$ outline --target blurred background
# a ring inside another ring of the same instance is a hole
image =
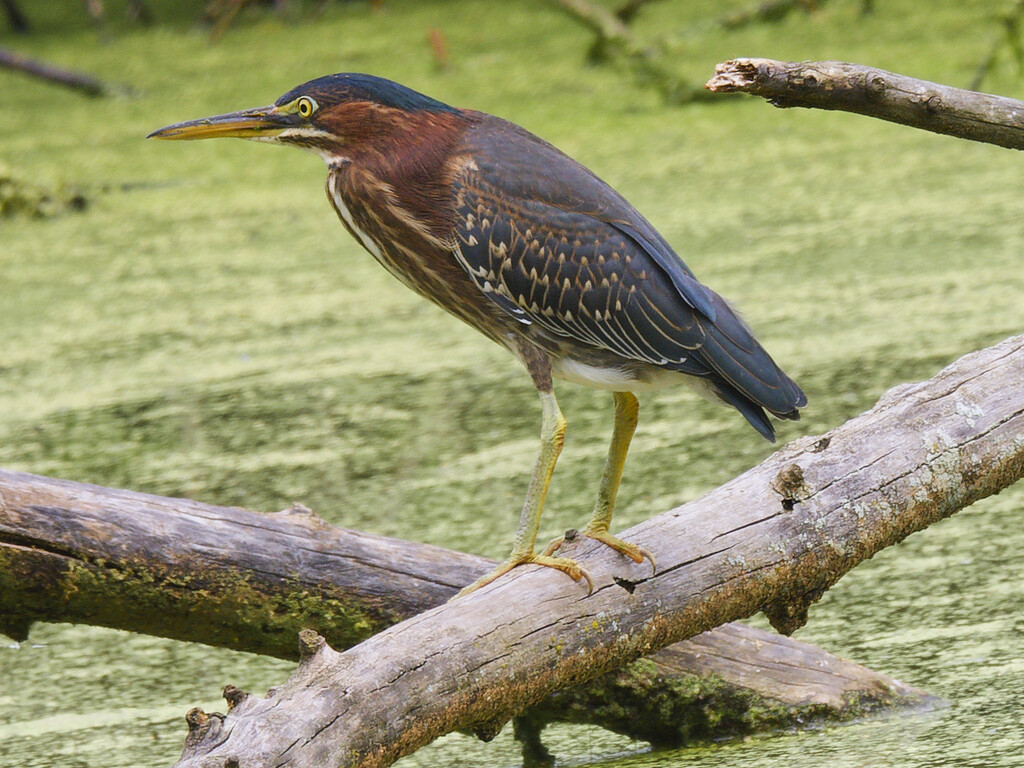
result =
[[[334,524],[500,557],[507,551],[536,450],[540,406],[527,376],[509,354],[399,285],[347,236],[323,194],[323,164],[315,155],[243,142],[158,143],[143,136],[167,123],[268,103],[302,81],[331,72],[360,71],[388,77],[449,103],[491,112],[523,125],[586,164],[625,195],[665,235],[702,281],[732,300],[810,401],[801,422],[779,424],[780,441],[823,432],[869,407],[891,385],[932,376],[952,359],[1021,332],[1024,320],[1024,177],[1019,154],[848,114],[774,109],[756,98],[707,98],[700,90],[718,62],[739,56],[853,61],[935,81],[1024,99],[1019,2],[946,0],[774,2],[678,0],[625,4],[622,43],[602,45],[589,26],[555,0],[408,0],[263,3],[222,0],[15,0],[0,12],[0,51],[96,77],[99,97],[0,68],[0,467],[265,511],[300,501]],[[798,637],[940,695],[950,706],[930,713],[654,754],[641,745],[586,727],[551,728],[548,743],[565,765],[664,766],[1009,766],[1024,765],[1024,532],[1021,487],[963,512],[864,563],[825,596]],[[226,682],[260,693],[289,674],[286,662],[95,628],[46,625],[19,646],[0,639],[0,766],[103,768],[169,765],[179,756],[189,707],[223,710],[219,695]],[[772,450],[735,412],[708,404],[682,388],[646,396],[615,516],[619,530],[693,498],[758,462]],[[557,391],[570,427],[544,515],[541,540],[582,522],[589,513],[611,426],[608,394],[563,384]],[[509,733],[487,746],[455,734],[403,761],[402,765],[509,766],[521,761]],[[600,10],[620,11],[619,0],[593,0]]]

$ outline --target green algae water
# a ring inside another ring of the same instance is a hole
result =
[[[323,195],[323,165],[311,154],[241,142],[170,144],[143,141],[146,132],[171,122],[270,102],[297,83],[327,72],[354,70],[388,76],[448,102],[505,116],[542,135],[598,172],[650,218],[703,280],[737,304],[772,354],[809,394],[804,421],[780,424],[780,441],[824,431],[869,407],[891,385],[931,376],[949,360],[1024,330],[1024,186],[1020,154],[848,115],[777,110],[750,98],[676,109],[662,104],[624,71],[582,65],[589,35],[539,0],[500,8],[489,2],[389,2],[381,15],[349,3],[285,20],[254,11],[243,16],[215,46],[189,26],[204,4],[150,3],[164,23],[148,31],[113,22],[106,42],[76,17],[81,6],[71,0],[31,8],[36,32],[0,44],[135,87],[132,97],[94,100],[0,72],[0,164],[35,184],[78,189],[88,207],[46,218],[0,218],[0,467],[268,511],[302,502],[333,523],[501,557],[509,544],[536,449],[540,409],[528,378],[506,353],[401,287],[347,236]],[[936,694],[946,703],[930,711],[659,753],[599,729],[559,726],[544,733],[560,764],[627,766],[1024,766],[1024,489],[1016,486],[864,562],[823,597],[798,637]],[[259,694],[288,675],[290,663],[90,627],[42,625],[20,647],[0,640],[0,766],[104,768],[171,765],[180,753],[187,709],[224,710],[218,694],[227,683]],[[703,24],[722,3],[664,3],[645,10],[637,34],[679,30],[666,42],[681,74],[702,83],[717,62],[739,55],[858,61],[953,85],[966,83],[995,33],[995,2],[891,2],[862,19],[859,2],[836,0],[814,14],[725,35]],[[699,495],[759,461],[772,450],[734,412],[706,404],[682,388],[645,397],[615,519],[622,528]],[[564,385],[557,391],[570,427],[544,515],[541,538],[578,524],[588,516],[612,421],[608,395]],[[508,732],[488,745],[454,734],[402,761],[405,766],[512,766],[521,760]],[[1024,87],[1009,63],[997,68],[985,89],[1022,99]],[[436,72],[427,39],[434,27],[447,38],[453,66]]]

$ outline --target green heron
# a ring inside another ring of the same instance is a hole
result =
[[[318,154],[328,166],[326,192],[347,231],[398,280],[510,350],[525,366],[542,400],[542,440],[510,556],[494,571],[463,590],[468,593],[525,562],[553,567],[593,586],[590,577],[573,559],[554,556],[562,541],[556,538],[540,555],[533,551],[543,505],[567,425],[553,393],[552,377],[613,392],[614,430],[592,517],[582,532],[641,564],[651,554],[610,534],[609,527],[628,448],[637,423],[638,401],[634,393],[682,382],[693,383],[702,394],[736,408],[763,437],[774,441],[774,429],[766,414],[797,420],[806,396],[769,356],[723,298],[700,283],[667,242],[622,196],[583,166],[519,126],[485,113],[455,108],[383,78],[349,72],[318,78],[292,89],[271,105],[175,124],[149,134],[157,139],[241,138],[300,147]]]

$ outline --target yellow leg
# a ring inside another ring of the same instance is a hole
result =
[[[642,563],[646,557],[656,569],[654,557],[645,550],[611,535],[609,530],[617,494],[628,450],[637,425],[639,405],[637,398],[631,392],[614,392],[615,416],[613,434],[606,461],[593,514],[588,524],[581,532],[585,536],[599,540],[638,563]],[[559,548],[564,541],[564,537],[553,540],[544,551],[544,555],[550,555]]]
[[[540,394],[543,411],[541,438],[541,448],[533,471],[512,550],[508,558],[493,571],[460,591],[457,596],[465,595],[489,583],[518,565],[531,563],[554,568],[562,571],[577,581],[585,578],[592,592],[593,584],[591,578],[575,561],[567,558],[551,557],[550,553],[534,554],[533,549],[546,496],[556,462],[563,446],[566,423],[553,392],[541,390]]]

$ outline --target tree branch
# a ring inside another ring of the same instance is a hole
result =
[[[764,609],[777,627],[790,631],[805,621],[808,606],[859,561],[976,501],[1009,486],[1024,474],[1024,337],[1015,337],[987,350],[965,356],[929,381],[894,388],[871,410],[819,438],[799,439],[751,470],[696,501],[635,526],[623,535],[657,555],[661,569],[655,574],[592,542],[577,542],[565,553],[584,561],[597,585],[591,596],[550,569],[522,568],[470,595],[403,622],[340,654],[310,632],[303,633],[300,664],[293,676],[262,698],[232,692],[226,717],[193,710],[180,768],[209,768],[234,765],[300,768],[325,765],[382,768],[447,732],[469,729],[491,736],[513,715],[556,691],[589,680],[652,651],[726,622]]]
[[[764,59],[742,58],[717,65],[715,76],[704,86],[713,93],[742,92],[764,97],[777,107],[804,107],[853,112],[934,132],[1015,149],[1024,149],[1024,102],[997,96],[968,91],[912,78],[865,66],[832,61],[792,63]]]
[[[0,68],[15,70],[43,80],[73,89],[92,97],[98,97],[129,93],[130,89],[124,86],[117,86],[105,83],[89,75],[62,69],[53,65],[26,57],[0,46]]]
[[[1021,26],[1024,19],[1024,0],[1017,0],[1011,8],[999,18],[1000,30],[992,44],[987,55],[979,64],[974,76],[968,86],[974,91],[981,87],[985,79],[993,69],[1003,48],[1008,49],[1016,60],[1019,75],[1024,69],[1024,52],[1021,39],[1022,33]]]
[[[626,0],[619,8],[614,11],[615,16],[622,22],[627,25],[633,22],[644,6],[658,2],[662,2],[664,0]]]
[[[644,3],[628,3],[617,13],[589,0],[553,0],[564,12],[596,33],[596,39],[587,56],[593,62],[607,61],[620,52],[634,66],[641,76],[658,88],[666,100],[673,103],[711,100],[704,90],[682,78],[668,67],[654,46],[643,44],[629,27],[628,23]]]
[[[718,20],[718,24],[728,30],[735,30],[756,23],[776,23],[782,21],[792,12],[796,10],[803,10],[806,14],[816,10],[827,0],[763,0],[753,5],[727,13]]]
[[[6,12],[8,20],[13,31],[17,33],[26,33],[29,29],[29,25],[27,19],[17,5],[16,0],[2,0],[2,4]]]

